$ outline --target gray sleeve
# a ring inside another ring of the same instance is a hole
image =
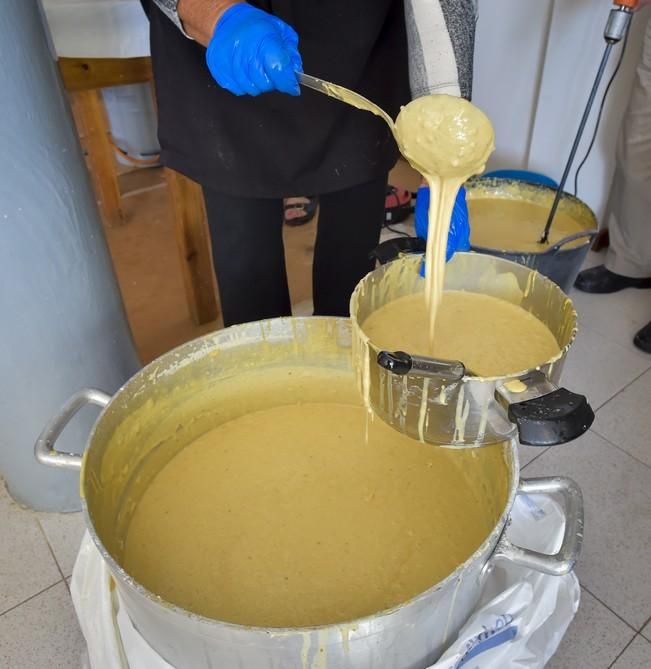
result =
[[[470,99],[472,94],[473,68],[476,22],[477,18],[477,0],[439,0],[445,19],[455,55],[459,80],[459,84],[462,98]]]
[[[446,93],[470,98],[472,89],[475,26],[477,18],[477,0],[405,0],[405,15],[408,41],[410,81],[413,98],[434,93]]]
[[[179,0],[152,0],[155,4],[177,27],[186,37],[190,38],[185,31],[179,16],[177,7]]]

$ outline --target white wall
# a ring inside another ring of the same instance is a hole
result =
[[[605,46],[603,32],[611,5],[601,0],[484,0],[480,5],[477,45],[474,101],[487,112],[495,124],[497,148],[489,168],[523,168],[543,172],[559,180]],[[624,63],[610,93],[596,145],[580,176],[579,195],[602,217],[606,204],[614,167],[614,152],[622,116],[626,107],[649,10],[644,10],[635,17]],[[589,141],[601,96],[600,91],[575,164],[577,166]],[[621,46],[613,50],[604,85],[616,63]]]

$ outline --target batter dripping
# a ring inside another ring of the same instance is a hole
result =
[[[402,109],[396,121],[396,133],[402,154],[426,179],[430,188],[430,203],[426,257],[426,287],[425,292],[429,313],[428,334],[433,345],[436,316],[442,293],[447,239],[454,203],[460,186],[470,177],[483,171],[486,162],[494,147],[494,131],[488,118],[476,107],[464,99],[446,95],[431,95],[416,99]]]
[[[527,201],[501,198],[480,198],[468,198],[468,205],[471,229],[471,243],[475,246],[510,251],[532,253],[542,252],[565,237],[586,230],[581,224],[563,212],[557,212],[549,236],[549,245],[540,244],[539,240],[549,214],[549,207]],[[585,243],[585,237],[562,247],[569,248]]]
[[[423,294],[410,295],[390,302],[371,314],[361,328],[376,346],[389,350],[405,350],[415,354],[428,355],[444,359],[462,361],[472,373],[482,376],[501,376],[537,367],[559,353],[559,345],[549,329],[533,315],[518,306],[492,296],[459,291],[445,291],[443,295],[436,321],[434,347],[430,345],[427,326],[428,314]]]
[[[245,414],[201,436],[168,462],[145,491],[129,527],[123,564],[130,575],[166,600],[203,615],[234,623],[273,627],[318,625],[347,621],[402,603],[447,576],[485,540],[505,507],[507,492],[507,471],[501,446],[466,452],[426,448],[376,420],[370,426],[369,444],[365,445],[366,411],[353,401],[349,403],[296,403]],[[326,383],[346,401],[356,391],[350,374],[301,369],[274,371],[280,389],[290,374],[305,374],[305,383]]]

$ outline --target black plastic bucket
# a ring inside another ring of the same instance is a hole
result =
[[[579,224],[584,230],[563,239],[539,252],[512,252],[499,249],[472,245],[474,251],[508,259],[536,270],[551,279],[566,293],[570,291],[590,249],[591,243],[598,230],[596,216],[584,202],[566,192],[559,205],[559,211],[564,212]],[[545,185],[529,183],[518,180],[490,177],[478,177],[467,181],[466,190],[468,199],[482,197],[529,200],[537,204],[551,207],[555,193],[554,189]],[[567,246],[578,239],[584,239],[582,244]],[[470,222],[472,227],[472,216]]]

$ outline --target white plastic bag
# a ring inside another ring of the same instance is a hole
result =
[[[556,650],[578,608],[580,593],[578,581],[574,573],[562,577],[550,576],[502,562],[488,575],[480,604],[451,645],[432,669],[542,669]],[[90,669],[174,669],[148,645],[133,626],[120,602],[107,567],[87,532],[83,540],[76,562],[71,583],[72,597],[88,647]],[[512,522],[506,533],[513,543],[547,553],[555,552],[560,545],[564,529],[564,516],[558,505],[548,497],[530,497],[519,495],[512,510]]]
[[[542,669],[555,652],[578,608],[580,599],[580,587],[574,572],[562,577],[547,575],[503,562],[495,566],[487,579],[482,597],[475,612],[459,633],[456,640],[431,669]],[[506,534],[513,543],[545,553],[555,553],[560,546],[564,530],[564,516],[558,505],[551,498],[519,495],[510,514],[513,520]]]

